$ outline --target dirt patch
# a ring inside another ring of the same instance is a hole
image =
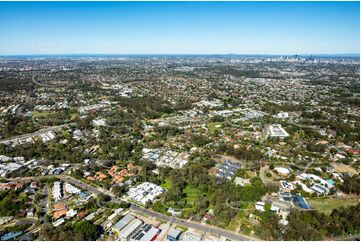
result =
[[[359,173],[352,167],[348,165],[336,163],[332,163],[331,165],[335,171],[335,172],[340,173],[349,173],[355,175]]]

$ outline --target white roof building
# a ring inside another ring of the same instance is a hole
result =
[[[80,194],[81,192],[82,191],[69,183],[65,183],[64,186],[65,193],[66,192],[70,194]]]
[[[265,203],[263,202],[256,202],[255,207],[258,211],[260,211],[264,212],[265,210],[264,209]]]
[[[284,130],[280,124],[274,124],[266,127],[265,132],[264,130],[266,138],[270,137],[271,138],[285,138],[289,136],[289,134]]]
[[[282,167],[275,167],[274,170],[276,170],[279,174],[283,175],[287,175],[291,172],[290,171],[288,168]]]
[[[52,194],[55,201],[59,201],[62,197],[62,191],[61,182],[57,181],[58,182],[54,182],[53,188],[52,190]]]

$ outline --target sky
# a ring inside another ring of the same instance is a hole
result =
[[[339,54],[360,53],[360,2],[354,2],[0,2],[0,55],[55,54],[231,54]]]

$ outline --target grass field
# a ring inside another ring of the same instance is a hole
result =
[[[170,178],[166,178],[168,179],[165,179],[165,183],[161,184],[160,186],[168,190],[172,187],[171,186]]]
[[[223,127],[223,123],[225,122],[210,122],[212,123],[207,123],[207,127],[210,131],[214,131],[218,129]]]
[[[188,185],[183,191],[186,195],[187,203],[189,204],[193,204],[196,197],[200,194],[202,193],[199,190]]]
[[[232,219],[228,225],[227,228],[228,229],[232,231],[237,231],[237,230],[241,225],[241,219],[244,218],[244,214],[242,212],[238,212],[240,213],[236,213],[238,214],[233,218]]]
[[[320,212],[322,212],[326,214],[330,214],[334,208],[337,208],[343,206],[350,206],[355,205],[359,202],[356,200],[347,199],[341,198],[308,198],[307,201],[309,204]]]
[[[50,115],[56,113],[54,112],[43,111],[39,112],[41,111],[35,111],[37,112],[33,112],[32,115],[34,118],[46,118]]]

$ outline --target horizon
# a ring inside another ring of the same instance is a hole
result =
[[[142,53],[136,54],[128,53],[130,54],[124,53],[65,53],[61,54],[53,53],[47,54],[8,54],[4,55],[0,54],[0,57],[45,57],[50,56],[48,57],[67,56],[75,56],[79,57],[86,56],[92,57],[91,56],[97,57],[96,56],[104,57],[109,56],[107,57],[116,56],[174,56],[234,56],[255,57],[259,56],[262,57],[266,56],[275,57],[284,56],[291,57],[289,56],[310,57],[308,56],[317,57],[360,57],[360,53],[306,53],[284,54],[264,54],[260,53],[256,54],[229,53],[183,53],[179,54],[175,53]]]
[[[39,55],[231,55],[360,55],[360,33],[359,2],[0,2],[0,56]]]

